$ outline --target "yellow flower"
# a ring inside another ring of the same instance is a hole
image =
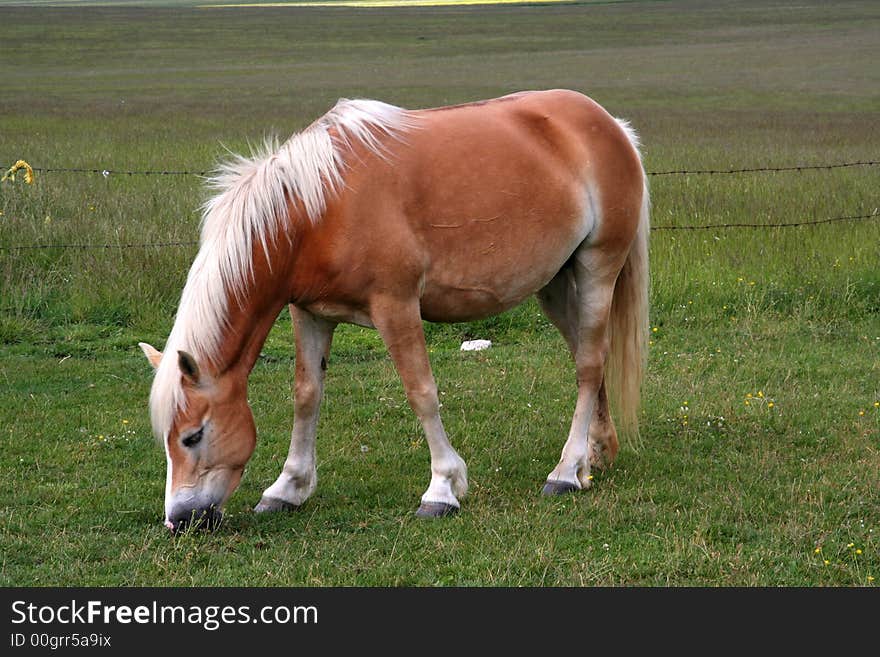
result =
[[[657,333],[659,329],[656,326],[652,328],[652,332]]]
[[[748,399],[744,401],[746,406],[750,405],[750,403]]]
[[[774,406],[774,402],[768,402],[767,407],[769,408],[773,408]]]
[[[858,413],[859,416],[864,416],[865,414],[864,410],[860,410]]]
[[[847,544],[847,548],[852,548],[854,547],[854,543],[851,542]]]
[[[860,549],[856,549],[855,552],[857,555],[861,555],[862,554],[862,550]]]
[[[34,180],[34,173],[32,168],[25,160],[19,160],[0,178],[0,182],[4,181],[8,179],[14,181],[16,172],[21,169],[25,169],[25,175],[24,179],[26,184],[33,184]]]
[[[875,578],[874,577],[869,575],[868,577],[867,575],[867,581],[869,582],[873,582]]]
[[[747,399],[751,399],[753,397],[752,393],[747,393],[746,397]]]
[[[825,566],[828,566],[830,562],[829,560],[825,559],[823,562]]]
[[[875,408],[880,408],[880,401],[875,401],[873,405],[874,405]],[[2,214],[1,212],[0,214]]]
[[[759,398],[763,398],[763,396],[764,396],[762,391],[758,391],[757,395]]]

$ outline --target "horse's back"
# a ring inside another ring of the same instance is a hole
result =
[[[439,145],[450,157],[463,152],[470,158],[484,159],[498,155],[533,165],[553,163],[582,175],[591,160],[600,160],[606,167],[619,157],[628,161],[621,164],[638,166],[638,158],[616,120],[599,104],[579,92],[561,89],[557,90],[521,92],[486,101],[417,111],[420,127],[411,137],[418,144],[422,154],[434,151]],[[443,152],[435,152],[435,162],[444,160]],[[454,149],[453,140],[457,140],[460,149]]]

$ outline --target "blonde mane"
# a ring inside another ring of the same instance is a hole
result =
[[[235,156],[225,163],[208,180],[208,187],[216,193],[204,203],[199,251],[191,267],[181,297],[174,325],[165,346],[165,355],[157,369],[150,396],[150,410],[154,432],[158,438],[168,432],[174,415],[185,403],[177,362],[177,350],[187,350],[200,362],[215,362],[227,324],[227,297],[243,298],[253,277],[253,253],[257,243],[269,256],[269,246],[282,235],[289,239],[295,227],[287,213],[289,199],[300,201],[309,222],[317,223],[325,211],[328,198],[343,186],[344,158],[353,143],[360,142],[372,152],[383,157],[387,155],[387,136],[399,139],[406,130],[414,126],[415,119],[408,111],[378,101],[342,99],[326,114],[282,144],[274,140],[267,141],[262,150],[251,157]]]

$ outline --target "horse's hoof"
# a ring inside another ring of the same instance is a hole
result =
[[[547,480],[542,490],[542,494],[548,496],[553,496],[566,494],[578,491],[579,487],[573,483],[557,480]]]
[[[264,495],[254,509],[255,513],[260,513],[284,511],[295,511],[300,507],[291,503],[277,498],[269,497]]]
[[[450,504],[439,502],[425,502],[423,501],[416,512],[416,517],[429,518],[443,517],[456,514],[460,508]]]

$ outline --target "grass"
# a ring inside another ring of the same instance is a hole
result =
[[[643,409],[641,446],[626,445],[613,469],[597,474],[591,493],[547,500],[537,494],[560,451],[574,402],[573,374],[561,340],[533,303],[486,322],[426,327],[448,431],[468,463],[472,487],[459,517],[421,523],[411,515],[428,480],[428,449],[376,333],[345,326],[335,340],[318,442],[319,490],[298,514],[256,518],[249,510],[282,467],[292,418],[293,346],[286,317],[271,332],[249,388],[261,441],[220,532],[170,538],[160,523],[165,470],[163,454],[150,437],[146,407],[151,374],[135,342],[164,344],[194,247],[8,250],[31,244],[127,244],[196,240],[201,187],[196,177],[38,173],[36,185],[0,184],[0,436],[4,477],[0,485],[0,585],[537,585],[872,586],[878,573],[880,394],[880,223],[872,221],[762,230],[657,231],[652,234],[652,343]],[[308,124],[341,96],[367,96],[414,107],[473,100],[523,88],[563,86],[584,91],[639,128],[649,171],[875,160],[880,149],[877,3],[757,3],[637,2],[603,5],[361,10],[267,8],[210,10],[127,6],[67,9],[5,6],[0,49],[6,67],[0,105],[0,167],[24,158],[35,167],[206,171],[229,148],[240,152],[272,131],[284,136]],[[654,226],[688,226],[728,222],[787,222],[869,213],[877,207],[877,169],[867,167],[831,171],[652,178]],[[487,336],[496,344],[488,353],[460,354],[459,340]]]

